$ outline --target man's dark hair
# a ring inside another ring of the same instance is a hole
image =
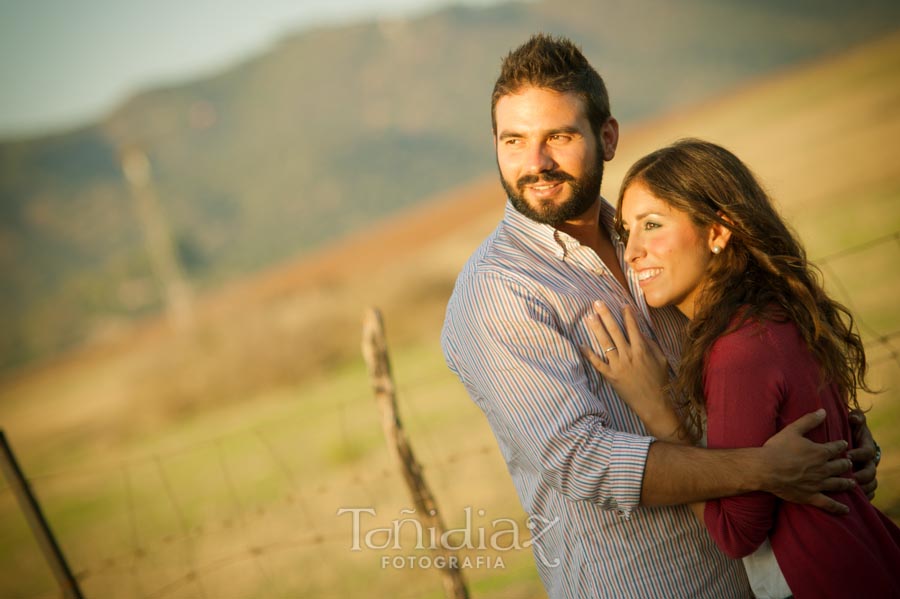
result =
[[[604,82],[576,45],[566,38],[536,33],[525,43],[508,54],[503,61],[500,74],[494,86],[491,101],[492,128],[496,135],[496,104],[502,96],[519,93],[527,86],[547,89],[562,93],[572,93],[581,99],[594,135],[599,139],[600,128],[610,117],[609,97]]]

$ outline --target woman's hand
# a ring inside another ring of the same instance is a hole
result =
[[[608,381],[622,400],[632,408],[652,435],[664,440],[679,442],[684,442],[680,422],[672,406],[663,390],[668,381],[668,366],[665,356],[657,344],[642,335],[631,310],[627,306],[623,311],[627,338],[617,324],[607,306],[601,302],[594,302],[594,313],[587,317],[588,327],[603,352],[602,357],[585,345],[581,346],[581,352],[604,379]]]

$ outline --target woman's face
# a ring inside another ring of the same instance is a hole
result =
[[[693,318],[695,309],[694,302],[706,278],[707,265],[712,258],[711,229],[702,229],[692,222],[687,213],[676,208],[652,194],[642,181],[635,181],[626,189],[622,199],[622,227],[629,232],[624,259],[635,272],[648,305],[655,307],[674,305],[689,318]]]

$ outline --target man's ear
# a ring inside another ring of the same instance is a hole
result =
[[[604,161],[611,161],[615,156],[619,135],[619,125],[615,118],[611,117],[601,126],[600,135],[600,140],[602,145],[603,153],[602,157]]]

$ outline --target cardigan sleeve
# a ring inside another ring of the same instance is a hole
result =
[[[778,429],[778,416],[785,393],[785,375],[786,365],[777,340],[766,326],[753,324],[721,337],[711,348],[704,376],[707,413],[707,444],[709,448],[761,447]],[[743,495],[707,501],[704,513],[705,524],[718,547],[730,557],[738,558],[751,554],[767,537],[772,527],[779,500],[770,493],[756,492]]]

